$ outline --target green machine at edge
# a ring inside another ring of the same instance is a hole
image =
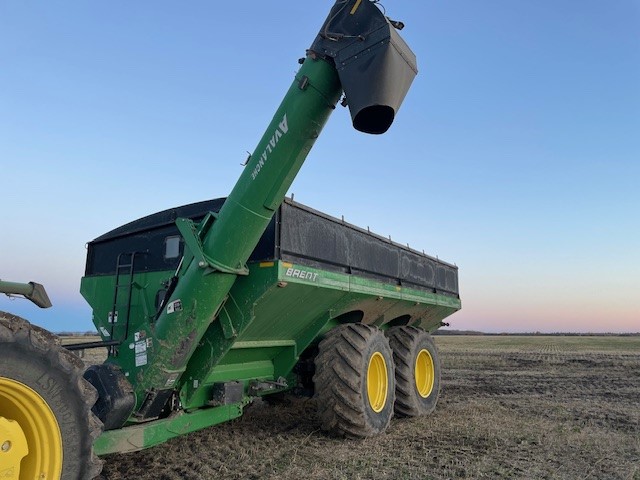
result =
[[[323,335],[342,323],[359,323],[383,330],[393,326],[412,325],[431,332],[440,326],[442,319],[460,308],[457,286],[457,268],[353,227],[285,199],[285,195],[328,118],[343,94],[356,130],[378,135],[389,129],[417,71],[415,57],[396,31],[403,26],[386,18],[371,0],[337,1],[297,72],[292,84],[229,196],[213,204],[179,207],[135,221],[91,242],[81,292],[93,309],[93,320],[110,352],[106,363],[89,368],[84,377],[99,391],[94,411],[106,428],[95,444],[97,454],[145,448],[180,434],[237,417],[252,398],[287,390],[308,388],[312,374],[304,373]],[[292,225],[303,230],[314,224],[335,236],[326,242],[346,242],[342,250],[353,250],[350,261],[334,261],[331,251],[324,260],[304,250],[316,248],[317,236],[310,232],[296,256],[282,246],[282,241],[296,243]],[[378,272],[376,266],[358,268],[358,244],[369,245],[371,255],[380,250],[389,263],[398,262],[399,275]],[[274,251],[260,255],[260,244],[273,237]],[[434,284],[411,283],[412,274],[416,278],[434,277]]]

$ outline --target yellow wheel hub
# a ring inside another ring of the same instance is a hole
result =
[[[54,414],[49,406],[39,394],[28,386],[8,378],[0,376],[0,478],[19,479],[57,480],[61,477],[63,452],[61,432]],[[15,477],[4,471],[5,465],[9,465],[8,470],[15,469]]]
[[[5,479],[19,480],[20,467],[21,459],[28,454],[28,447],[24,433],[17,422],[0,416],[0,478]]]
[[[388,376],[386,364],[384,357],[380,352],[375,352],[370,359],[367,372],[367,390],[369,403],[373,411],[377,413],[382,411],[386,403],[388,392]]]
[[[435,374],[434,363],[431,355],[425,348],[417,354],[415,365],[415,380],[417,391],[422,398],[427,398],[432,392],[434,386]]]

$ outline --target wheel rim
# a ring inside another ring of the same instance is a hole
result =
[[[418,393],[423,398],[427,398],[431,393],[434,386],[435,374],[434,363],[431,354],[426,349],[422,349],[417,355],[415,365],[415,382]]]
[[[370,406],[374,412],[378,413],[382,411],[386,403],[388,391],[388,377],[386,363],[383,355],[379,352],[375,352],[370,359],[367,372],[367,388],[368,398]]]
[[[5,377],[0,377],[0,411],[5,418],[17,422],[24,434],[24,440],[29,453],[21,462],[20,478],[56,479],[60,477],[62,472],[62,460],[63,456],[61,432],[54,414],[44,399],[35,391],[25,384]]]

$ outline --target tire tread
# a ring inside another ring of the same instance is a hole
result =
[[[30,324],[27,320],[9,313],[0,312],[0,343],[9,344],[14,344],[27,353],[26,358],[31,355],[45,358],[48,362],[52,369],[58,369],[68,380],[68,384],[64,387],[77,394],[82,401],[81,414],[86,420],[81,456],[85,457],[80,472],[69,472],[63,471],[63,479],[78,479],[83,480],[95,478],[101,473],[103,462],[93,453],[93,442],[102,432],[103,425],[91,410],[97,399],[97,393],[94,387],[83,378],[84,366],[82,360],[62,346],[59,337],[38,326]]]
[[[391,363],[389,375],[390,383],[388,402],[393,403],[394,389],[392,355],[387,339],[377,328],[357,323],[337,326],[328,332],[318,346],[319,352],[315,359],[316,372],[313,378],[318,412],[323,430],[331,431],[339,435],[354,438],[364,438],[379,434],[387,428],[392,416],[392,412],[380,427],[373,425],[368,420],[365,411],[367,399],[362,398],[363,385],[367,365],[363,354],[369,344],[376,338],[382,339],[383,347],[388,350],[388,356]]]
[[[439,365],[436,348],[432,338],[427,332],[419,328],[411,326],[403,326],[390,328],[387,332],[390,345],[393,351],[393,356],[396,367],[396,388],[395,413],[401,416],[412,417],[425,415],[434,410],[439,394],[439,377],[436,381],[435,390],[432,394],[435,399],[432,406],[426,407],[420,400],[416,391],[412,364],[415,360],[414,351],[419,344],[426,342],[433,347],[433,361]]]

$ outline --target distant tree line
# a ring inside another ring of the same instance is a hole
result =
[[[61,336],[77,336],[75,337],[82,336],[99,336],[98,332],[96,331],[75,332],[63,331],[59,332],[57,332],[56,335]]]
[[[469,330],[444,330],[440,329],[432,333],[432,335],[454,336],[458,335],[489,336],[574,336],[578,337],[583,336],[604,336],[631,337],[640,336],[640,332],[632,333],[617,333],[613,332],[605,333],[595,333],[557,332],[553,333],[533,332],[507,333],[508,332],[495,333],[491,333]]]

